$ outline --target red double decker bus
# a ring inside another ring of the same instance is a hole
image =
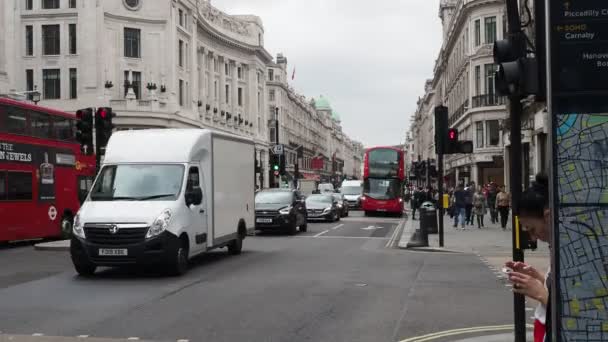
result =
[[[95,156],[83,154],[79,143],[75,140],[76,124],[76,115],[28,104],[10,99],[0,98],[0,216],[2,220],[0,227],[0,242],[55,237],[71,233],[72,221],[87,193],[96,171]]]
[[[361,199],[361,206],[366,215],[376,212],[383,212],[392,213],[400,216],[403,212],[403,207],[402,188],[405,180],[404,159],[404,151],[398,148],[390,147],[374,147],[366,150],[364,158],[363,191],[363,195]]]

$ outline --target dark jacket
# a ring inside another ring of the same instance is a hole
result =
[[[464,190],[458,190],[454,192],[454,204],[456,208],[465,208],[466,204],[465,196],[466,194]]]

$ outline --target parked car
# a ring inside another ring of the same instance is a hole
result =
[[[314,194],[306,198],[307,216],[309,220],[317,220],[322,219],[331,222],[340,220],[340,212],[337,205],[337,201],[333,198],[332,194]]]
[[[341,188],[341,192],[344,196],[347,201],[350,208],[360,208],[361,202],[361,197],[363,193],[363,182],[356,180],[345,180],[342,184]]]
[[[320,193],[332,193],[335,191],[334,188],[333,184],[329,183],[322,183],[318,185],[319,194]]]
[[[255,226],[256,230],[280,230],[285,231],[292,235],[297,233],[298,227],[301,232],[306,232],[307,228],[307,218],[306,203],[300,192],[287,189],[270,189],[257,192],[255,199]]]
[[[349,206],[348,202],[343,194],[339,193],[334,193],[332,195],[334,199],[337,203],[338,210],[340,214],[341,217],[347,217],[349,214]]]

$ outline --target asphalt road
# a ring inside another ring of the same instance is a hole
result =
[[[406,338],[442,330],[512,323],[512,296],[476,256],[466,255],[409,252],[391,247],[400,220],[395,218],[365,218],[358,212],[351,212],[351,217],[332,223],[309,223],[308,232],[292,236],[280,234],[264,234],[246,238],[242,255],[230,256],[222,249],[195,260],[189,273],[178,278],[131,270],[103,269],[91,280],[76,276],[66,252],[35,251],[29,244],[0,250],[0,331],[6,334],[24,335],[12,341],[30,341],[31,335],[62,336],[61,342],[82,335],[107,338],[111,341],[133,337],[141,340],[164,341],[400,341]],[[56,341],[39,337],[36,342]]]

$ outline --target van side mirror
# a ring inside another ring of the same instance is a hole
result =
[[[194,187],[194,188],[190,190],[185,193],[185,197],[186,205],[189,206],[193,204],[194,205],[200,205],[202,202],[203,194],[202,196],[202,191],[200,187]]]

